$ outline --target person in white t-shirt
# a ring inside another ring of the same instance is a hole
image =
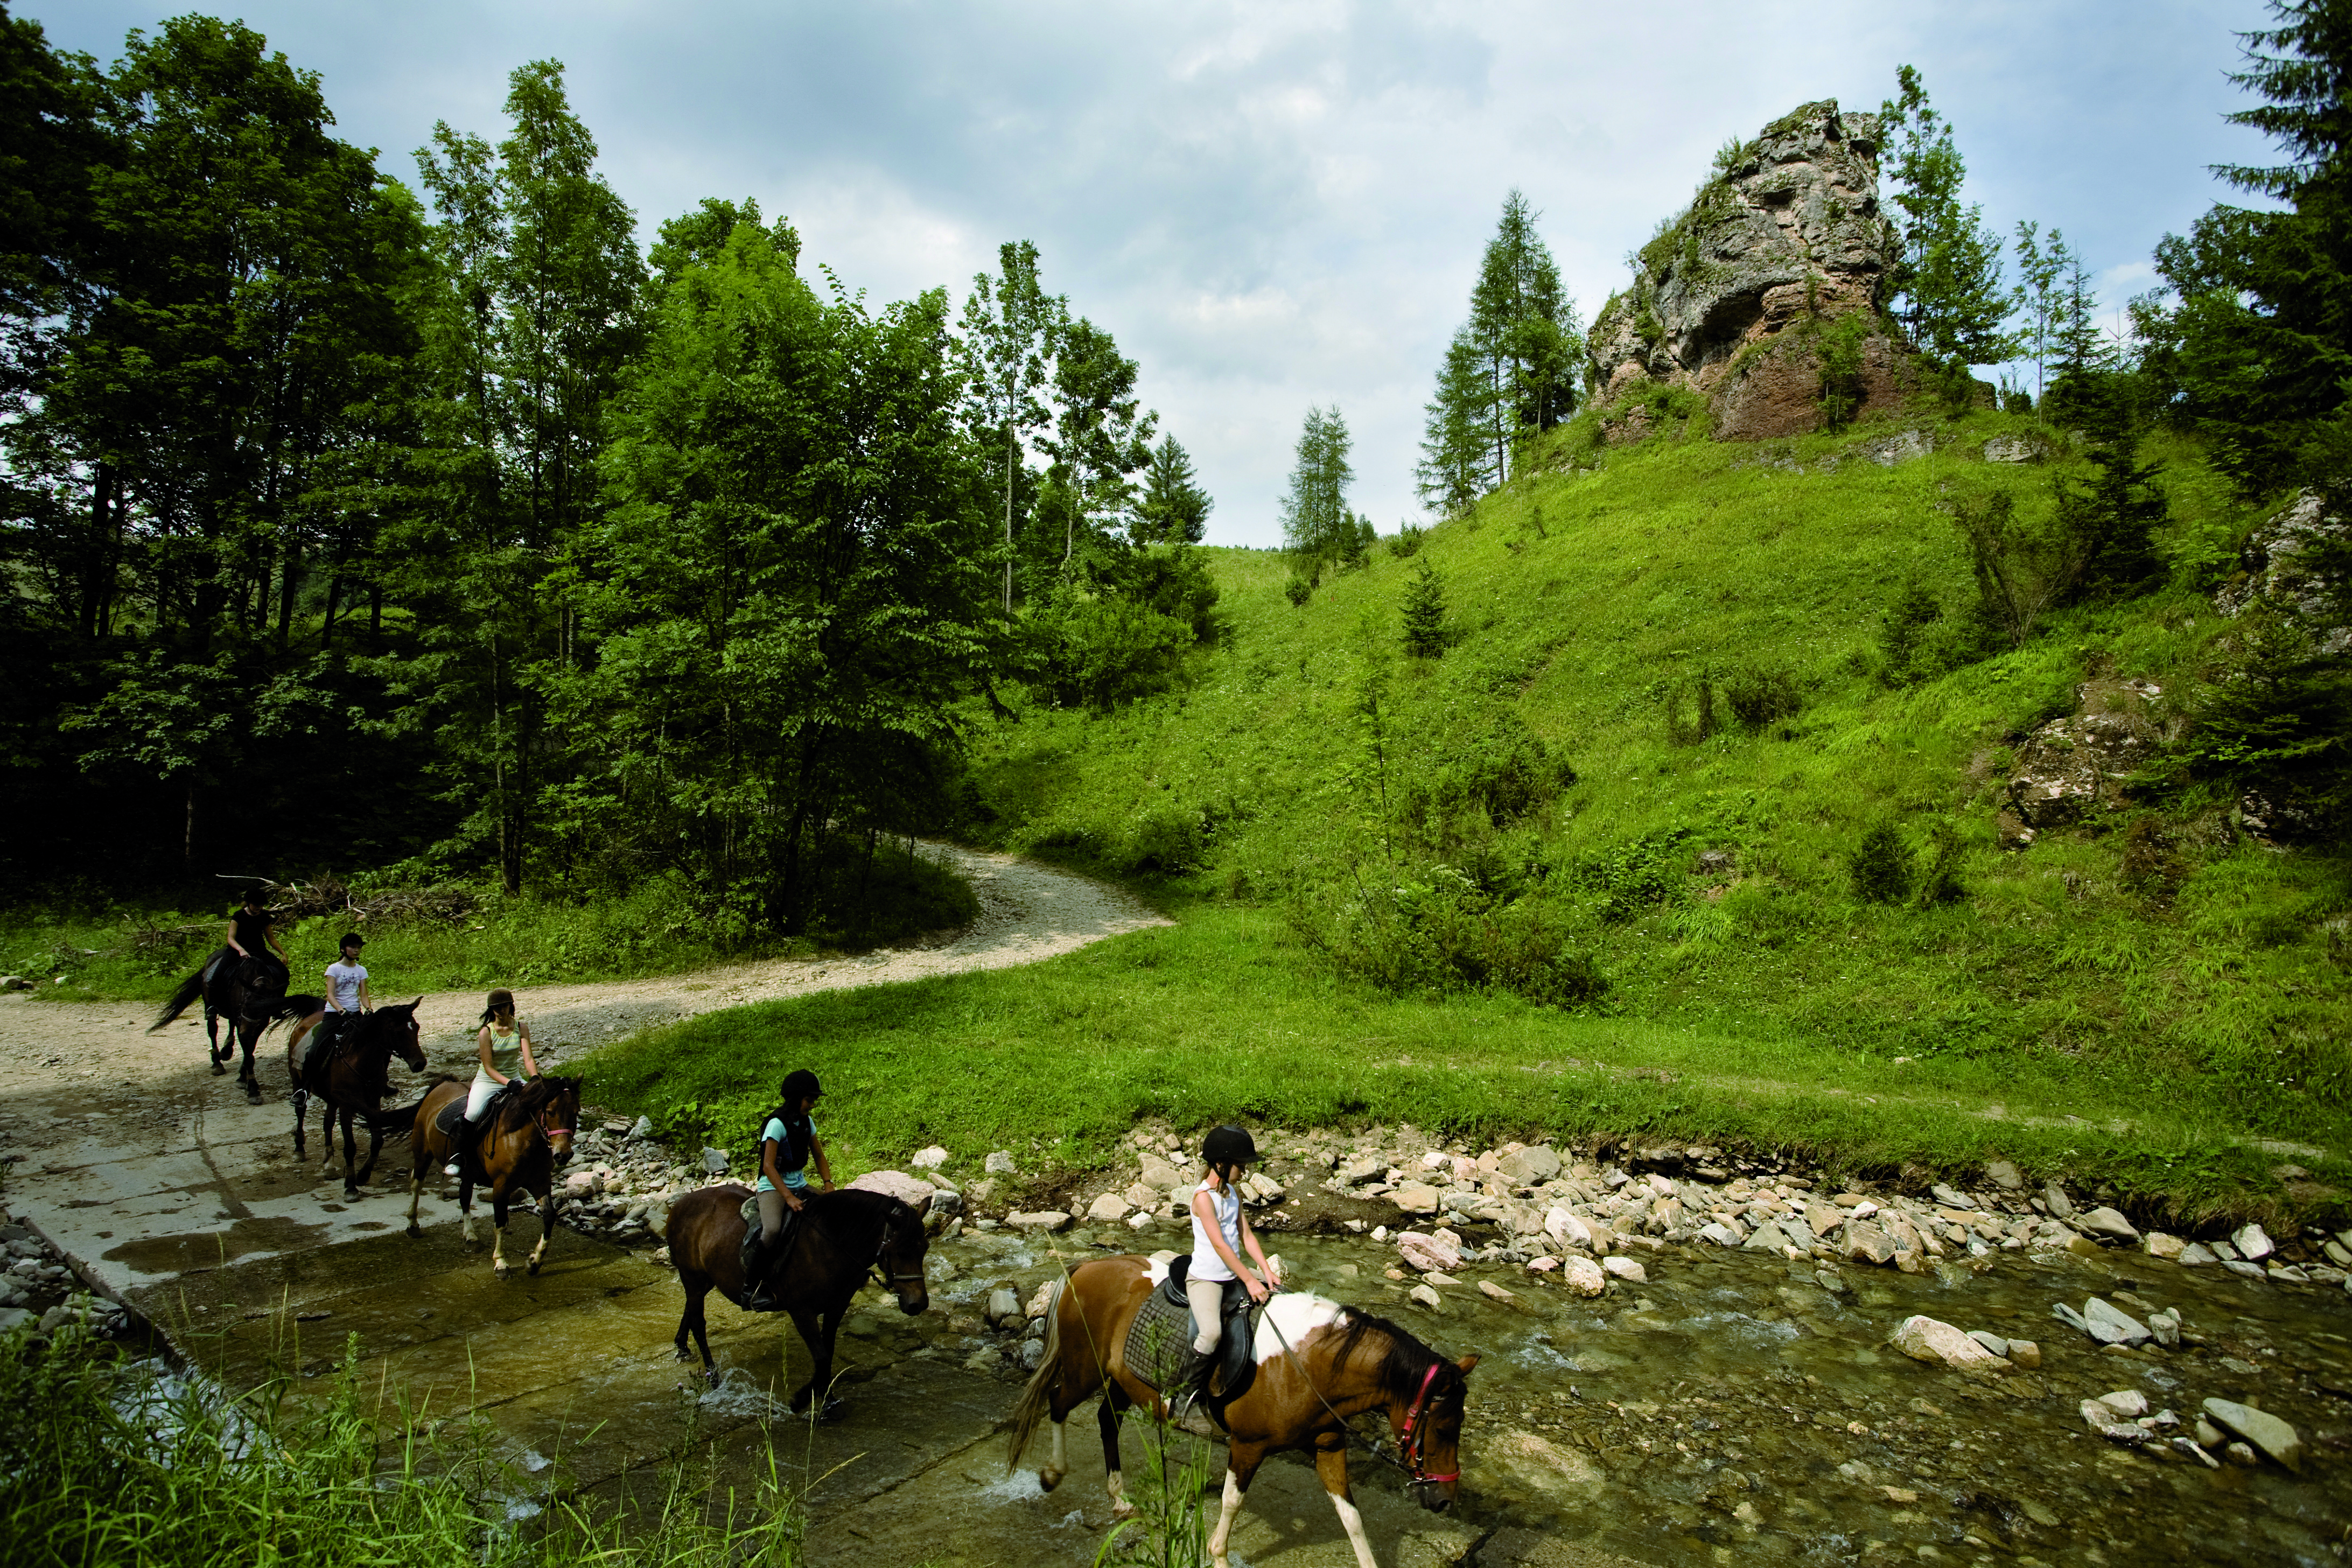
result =
[[[301,1028],[310,1036],[301,1058],[306,1080],[315,1062],[328,1059],[342,1037],[371,1007],[367,970],[358,962],[365,939],[354,931],[346,933],[339,942],[339,960],[323,970],[328,985],[322,1011],[303,1022]]]
[[[1269,1263],[1232,1186],[1241,1169],[1258,1158],[1251,1134],[1238,1126],[1222,1125],[1210,1131],[1202,1145],[1203,1173],[1191,1202],[1192,1247],[1185,1285],[1195,1325],[1192,1358],[1181,1380],[1196,1404],[1208,1394],[1223,1332],[1222,1302],[1225,1284],[1240,1279],[1254,1302],[1263,1302],[1282,1285],[1278,1268]],[[1264,1277],[1251,1272],[1240,1257],[1244,1248]]]

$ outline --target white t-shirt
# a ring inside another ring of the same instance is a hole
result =
[[[340,961],[328,966],[324,973],[330,983],[328,1003],[331,1010],[341,1013],[357,1013],[360,1009],[360,986],[368,977],[368,970],[358,964]]]
[[[1232,1280],[1235,1277],[1217,1253],[1196,1209],[1192,1212],[1192,1242],[1189,1278],[1215,1281]],[[1228,1184],[1213,1187],[1204,1179],[1196,1188],[1196,1193],[1207,1193],[1227,1247],[1237,1258],[1241,1256],[1239,1227],[1241,1203]]]

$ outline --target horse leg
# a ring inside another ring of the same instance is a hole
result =
[[[1367,1537],[1360,1513],[1353,1503],[1349,1481],[1344,1436],[1328,1433],[1318,1442],[1315,1466],[1355,1552],[1359,1568],[1377,1568],[1377,1563]]]
[[[690,1335],[702,1362],[706,1382],[715,1385],[719,1380],[708,1343],[705,1311],[705,1298],[711,1286],[710,1278],[699,1272],[680,1269],[680,1280],[687,1300],[675,1342],[677,1361],[690,1360],[688,1339]]]
[[[527,1260],[527,1274],[536,1276],[539,1272],[553,1230],[556,1225],[556,1191],[554,1183],[551,1177],[548,1192],[540,1199],[540,1212],[542,1227],[541,1238]]]
[[[791,1310],[790,1314],[813,1358],[811,1378],[795,1392],[789,1409],[796,1415],[807,1408],[814,1395],[820,1418],[830,1418],[838,1413],[843,1403],[830,1395],[829,1388],[835,1338],[842,1310],[837,1308],[820,1316],[803,1310]]]
[[[299,1160],[307,1154],[306,1138],[307,1111],[310,1096],[307,1090],[298,1087],[292,1095],[295,1112],[294,1133],[294,1146]]]
[[[1135,1518],[1136,1509],[1124,1496],[1122,1465],[1119,1443],[1119,1429],[1124,1411],[1130,1402],[1114,1380],[1106,1389],[1098,1408],[1098,1422],[1106,1468],[1106,1483],[1114,1521]]]
[[[344,1173],[344,1194],[347,1199],[360,1196],[354,1168],[356,1154],[354,1127],[357,1113],[348,1107],[340,1111],[342,1134]]]
[[[258,1105],[262,1097],[254,1063],[254,1054],[262,1026],[239,1020],[234,1030],[234,1037],[242,1053],[239,1079],[240,1085],[251,1103]]]
[[[493,1224],[492,1252],[492,1267],[495,1277],[502,1280],[509,1277],[510,1270],[502,1255],[502,1244],[509,1215],[508,1195],[502,1186],[494,1185],[491,1192]]]
[[[208,1042],[208,1053],[212,1065],[213,1076],[225,1076],[226,1072],[226,1058],[220,1047],[218,1026],[219,1016],[208,995],[205,1000],[204,1018]]]
[[[357,1174],[357,1184],[363,1186],[370,1182],[383,1145],[383,1134],[377,1124],[370,1122],[368,1126],[371,1141],[368,1153]]]
[[[418,1213],[426,1166],[425,1155],[420,1151],[411,1173],[411,1203],[405,1234],[412,1238],[422,1237],[423,1232],[418,1220]]]
[[[1215,1568],[1230,1568],[1227,1548],[1231,1530],[1250,1481],[1264,1458],[1264,1447],[1234,1440],[1229,1445],[1229,1458],[1219,1520],[1208,1543]]]
[[[461,1229],[464,1244],[470,1250],[478,1247],[473,1226],[471,1207],[473,1190],[470,1173],[461,1167],[457,1202],[461,1211]]]

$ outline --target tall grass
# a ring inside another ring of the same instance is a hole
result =
[[[1202,1568],[1207,1562],[1212,1507],[1204,1502],[1214,1469],[1215,1450],[1207,1443],[1181,1435],[1138,1405],[1128,1410],[1124,1424],[1141,1449],[1141,1464],[1122,1470],[1128,1483],[1126,1496],[1136,1510],[1136,1518],[1113,1525],[1096,1555],[1096,1568]]]
[[[12,1568],[123,1563],[174,1568],[345,1568],[353,1563],[400,1563],[404,1568],[531,1568],[597,1563],[625,1568],[792,1568],[801,1562],[801,1507],[774,1468],[747,1508],[729,1500],[717,1513],[698,1486],[673,1484],[629,1516],[564,1497],[504,1466],[478,1429],[444,1439],[421,1435],[404,1420],[378,1426],[388,1413],[362,1387],[354,1347],[324,1396],[296,1398],[283,1377],[231,1395],[199,1379],[157,1376],[153,1364],[112,1362],[70,1328],[37,1354],[20,1337],[0,1350],[0,1538]]]

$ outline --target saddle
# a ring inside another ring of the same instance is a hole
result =
[[[454,1139],[458,1135],[458,1124],[463,1120],[465,1109],[469,1096],[462,1095],[453,1099],[435,1116],[433,1126],[443,1136]],[[514,1090],[510,1082],[496,1089],[485,1106],[482,1116],[485,1121],[490,1118],[507,1097]]]
[[[1166,1280],[1148,1296],[1129,1325],[1123,1358],[1126,1368],[1155,1390],[1165,1392],[1179,1385],[1198,1330],[1184,1287],[1192,1258],[1181,1254],[1170,1261]],[[1254,1351],[1256,1323],[1264,1310],[1253,1306],[1245,1286],[1238,1279],[1224,1282],[1220,1309],[1223,1321],[1212,1413],[1247,1390],[1255,1379],[1256,1365]]]

